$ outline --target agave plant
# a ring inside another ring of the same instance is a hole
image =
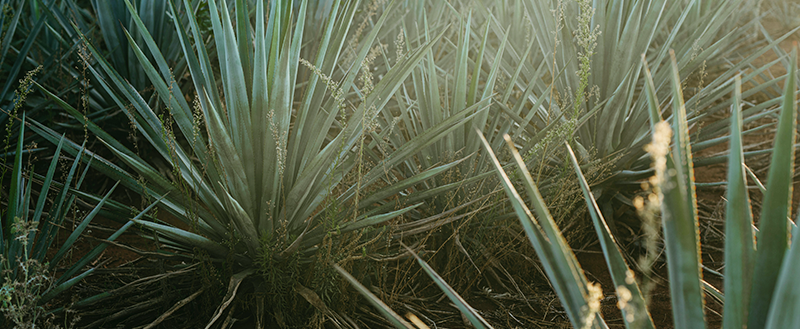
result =
[[[74,159],[64,182],[60,184],[54,181],[65,139],[60,140],[45,176],[41,177],[41,188],[38,192],[38,197],[33,204],[32,193],[35,180],[32,168],[26,176],[23,167],[23,138],[25,131],[25,117],[23,113],[11,174],[11,183],[5,211],[0,219],[0,297],[1,310],[7,319],[19,325],[36,324],[43,320],[46,310],[44,306],[60,294],[93,273],[95,268],[84,269],[107,249],[108,243],[101,243],[78,260],[68,265],[60,276],[51,278],[57,267],[101,209],[116,185],[106,194],[84,218],[77,222],[75,228],[57,249],[55,254],[48,256],[59,232],[75,203],[75,190],[80,188],[88,171],[88,166],[79,174],[78,169],[84,154],[82,148]],[[113,241],[134,224],[130,221],[108,237],[107,241]],[[60,185],[52,202],[48,201],[52,188]],[[138,219],[153,207],[155,203],[133,218]]]
[[[789,220],[796,127],[796,48],[791,55],[791,61],[786,78],[780,114],[758,230],[754,228],[748,194],[742,140],[743,131],[741,79],[736,76],[730,119],[730,143],[726,219],[724,295],[702,279],[698,223],[691,151],[685,106],[676,61],[672,60],[673,118],[672,128],[662,118],[653,84],[648,81],[647,95],[652,101],[649,109],[651,125],[654,132],[651,154],[654,158],[653,192],[661,211],[674,325],[680,328],[706,328],[704,290],[724,302],[723,328],[792,328],[800,325],[798,291],[793,275],[800,261],[797,226]],[[536,214],[531,212],[494,155],[489,143],[484,139],[484,147],[491,155],[496,170],[515,210],[574,328],[607,328],[599,312],[597,286],[588,282],[576,258],[562,236],[514,143],[507,138],[514,160],[521,170],[517,171]],[[613,282],[626,328],[654,328],[644,297],[601,211],[572,148],[567,144],[567,150],[576,173]],[[491,327],[476,311],[468,305],[420,258],[416,257],[425,270],[477,329]],[[379,300],[344,271],[338,270],[399,328],[411,327],[384,305],[378,305]],[[672,129],[676,131],[672,140]]]
[[[361,231],[411,211],[422,203],[399,194],[458,164],[462,159],[427,164],[398,182],[385,174],[408,164],[409,158],[481,113],[484,103],[474,104],[438,123],[377,158],[366,157],[374,133],[379,136],[390,128],[377,124],[376,115],[391,115],[383,110],[441,35],[433,35],[393,65],[387,65],[380,81],[372,82],[370,62],[376,57],[374,43],[399,1],[388,4],[370,30],[351,32],[358,8],[356,1],[335,1],[320,39],[305,40],[307,1],[303,1],[295,13],[289,1],[257,2],[254,10],[244,1],[236,1],[232,18],[227,1],[208,1],[219,71],[214,66],[200,35],[200,27],[193,12],[187,11],[189,28],[174,22],[192,80],[196,102],[190,106],[171,74],[170,67],[130,2],[125,2],[149,56],[128,32],[125,36],[170,115],[160,118],[130,84],[126,83],[93,46],[88,46],[100,65],[90,68],[101,86],[113,95],[119,107],[131,109],[128,116],[163,159],[172,165],[174,181],[157,171],[149,160],[141,158],[91,122],[82,121],[131,170],[127,170],[95,156],[94,167],[146,197],[164,197],[163,208],[196,230],[192,232],[161,223],[140,220],[136,223],[157,233],[159,242],[180,251],[205,250],[215,261],[231,263],[238,273],[232,276],[228,295],[209,321],[211,326],[223,313],[243,281],[258,272],[268,278],[283,266],[322,270],[327,264],[314,264],[315,256],[324,241],[345,243],[348,236],[362,246]],[[57,103],[80,121],[80,113],[55,95],[44,90]],[[34,125],[36,131],[55,142],[55,134],[42,125]],[[332,250],[334,259],[342,260],[353,250]],[[293,279],[287,285],[306,285],[310,282]],[[66,143],[64,149],[75,153],[77,144]],[[171,1],[170,12],[174,17],[179,8]],[[295,287],[308,299],[310,290]],[[100,78],[99,71],[110,76],[110,82]],[[365,159],[374,160],[372,167],[365,166]],[[258,289],[276,289],[257,284]]]

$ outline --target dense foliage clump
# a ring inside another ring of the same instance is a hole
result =
[[[96,0],[0,0],[0,96],[2,210],[0,214],[0,308],[8,327],[259,327],[546,327],[569,323],[574,328],[605,328],[613,317],[627,328],[726,326],[787,328],[800,326],[796,287],[789,278],[797,265],[796,228],[791,209],[796,117],[796,54],[781,47],[793,36],[795,6],[780,1],[586,0],[417,1],[385,0]],[[669,292],[673,318],[662,324],[650,297],[658,291]],[[751,184],[763,192],[759,218],[750,211]],[[774,39],[763,27],[771,20],[792,31]],[[758,176],[768,168],[754,161],[771,156],[765,185]],[[718,170],[714,165],[728,166],[726,175],[694,176]],[[698,199],[721,204],[709,212]]]

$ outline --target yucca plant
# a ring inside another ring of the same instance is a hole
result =
[[[49,18],[44,13],[44,8],[53,2],[46,4],[41,1],[2,0],[0,4],[2,11],[0,18],[0,27],[2,27],[0,45],[0,72],[7,78],[0,88],[0,100],[4,105],[11,101],[15,85],[19,76],[27,70],[28,61],[33,61],[38,64],[45,65],[50,69],[59,69],[56,60],[62,59],[51,53],[33,55],[37,52],[51,50],[60,46],[53,33],[45,28]],[[46,54],[54,57],[45,63],[37,63]],[[0,117],[4,123],[8,117],[8,113]]]
[[[724,294],[702,280],[698,220],[688,127],[677,63],[672,60],[673,126],[662,120],[655,92],[650,83],[646,92],[652,102],[649,110],[654,139],[648,149],[654,160],[655,178],[651,179],[654,207],[660,207],[669,276],[674,326],[680,328],[706,328],[704,290],[724,302],[723,328],[791,328],[800,326],[798,288],[793,282],[800,258],[797,244],[800,240],[796,225],[789,220],[796,128],[796,50],[793,50],[785,82],[771,163],[758,230],[754,228],[749,201],[742,141],[742,103],[741,80],[736,76],[730,119],[730,152],[728,156],[728,187],[727,191]],[[532,213],[491,151],[491,145],[484,140],[484,147],[491,155],[497,172],[513,206],[574,328],[607,328],[599,312],[600,299],[599,286],[588,282],[578,262],[554,221],[516,146],[507,138],[514,160],[521,170],[517,171],[536,214]],[[611,276],[626,328],[654,328],[644,297],[634,277],[635,273],[626,262],[589,186],[582,173],[581,166],[568,143],[567,150],[576,173]],[[477,328],[490,327],[475,310],[465,304],[429,266],[417,258],[426,271]],[[345,276],[377,306],[376,298],[352,278]],[[410,327],[402,318],[394,317],[393,323],[399,328]]]
[[[0,124],[11,127],[19,122],[8,119],[23,107],[23,103],[27,101],[29,105],[24,107],[29,117],[33,116],[42,120],[48,120],[54,116],[37,106],[41,103],[41,99],[29,99],[14,97],[20,77],[33,70],[40,73],[34,78],[41,83],[66,92],[70,90],[79,89],[77,83],[69,85],[69,81],[81,76],[73,66],[77,66],[78,54],[77,34],[74,33],[68,21],[85,28],[88,24],[81,9],[76,7],[72,1],[63,1],[58,4],[54,1],[41,0],[31,1],[3,0],[0,4],[2,11],[0,22],[2,29],[0,35],[0,74],[6,78],[0,85]],[[64,15],[72,11],[75,15]]]
[[[442,220],[416,220],[405,223],[394,236],[428,235],[432,228],[464,218],[467,212],[474,216],[478,208],[488,208],[487,203],[478,203],[496,192],[496,182],[492,183],[491,168],[484,157],[475,156],[480,150],[480,143],[470,131],[472,127],[493,127],[491,139],[497,147],[502,145],[502,134],[513,130],[514,122],[503,117],[490,115],[491,100],[500,70],[501,59],[504,47],[500,47],[500,53],[486,54],[487,44],[497,40],[503,45],[507,41],[508,31],[500,30],[493,34],[486,28],[476,31],[473,26],[471,13],[459,14],[445,2],[408,4],[409,13],[395,38],[395,47],[399,58],[407,57],[404,47],[419,47],[428,43],[434,38],[433,32],[453,24],[433,46],[423,54],[423,63],[412,70],[409,82],[395,93],[397,102],[390,104],[392,109],[375,118],[381,127],[392,127],[372,134],[371,142],[366,149],[365,156],[376,162],[393,150],[398,150],[408,143],[423,136],[436,127],[451,124],[468,113],[481,109],[488,108],[470,119],[465,125],[457,125],[440,139],[414,153],[410,153],[406,162],[399,168],[401,177],[411,177],[438,163],[449,163],[464,158],[444,175],[440,175],[427,182],[423,192],[414,196],[420,200],[427,200],[421,209],[430,214],[441,215]],[[389,58],[384,58],[385,63],[390,62]]]
[[[78,33],[83,33],[102,36],[102,49],[121,74],[137,89],[148,95],[152,95],[147,78],[133,53],[129,54],[127,40],[124,35],[122,27],[132,25],[125,3],[113,1],[92,1],[92,11],[74,0],[45,0],[21,1],[3,0],[0,6],[4,10],[0,22],[3,27],[0,51],[0,72],[7,78],[0,86],[0,121],[4,126],[17,124],[7,118],[24,108],[27,116],[60,131],[66,128],[82,131],[84,127],[73,120],[64,120],[58,116],[59,111],[44,111],[48,99],[41,99],[35,93],[26,99],[14,98],[14,91],[17,87],[18,77],[34,69],[37,73],[33,78],[40,84],[58,92],[59,96],[70,101],[92,121],[99,124],[111,118],[122,119],[111,122],[111,130],[125,124],[128,119],[113,109],[114,101],[100,88],[95,88],[86,68],[91,57]],[[166,0],[136,0],[137,9],[142,12],[146,27],[157,36],[158,44],[172,47],[166,54],[167,61],[173,64],[176,76],[182,76],[186,69],[186,64],[180,62],[180,45],[172,39],[178,39],[165,7],[170,3]],[[195,1],[193,6],[198,7],[199,1]],[[176,19],[186,17],[181,14]]]
[[[768,9],[767,14],[774,18],[779,22],[780,22],[784,29],[789,30],[799,25],[800,21],[797,18],[797,13],[800,12],[800,4],[791,2],[772,0],[760,1],[762,5],[762,9]]]
[[[54,245],[60,229],[65,223],[75,205],[75,190],[81,188],[89,168],[79,172],[81,157],[86,155],[82,149],[77,153],[63,183],[57,183],[54,179],[58,165],[63,156],[61,152],[64,141],[62,137],[55,151],[45,176],[39,178],[40,189],[34,204],[33,196],[35,177],[32,167],[26,175],[23,167],[25,115],[22,114],[17,145],[15,149],[13,165],[10,171],[11,180],[8,196],[3,205],[6,209],[0,219],[0,297],[0,309],[7,320],[13,322],[21,328],[39,324],[45,317],[48,303],[60,294],[93,273],[94,267],[86,269],[107,247],[107,243],[101,243],[79,259],[62,268],[58,266],[101,209],[116,185],[81,219],[76,221],[75,229],[58,245]],[[112,242],[134,224],[130,221],[106,239]],[[138,219],[156,203],[132,219]],[[55,254],[47,256],[50,249],[57,250]],[[57,267],[60,274],[54,278]]]
[[[793,172],[794,145],[797,110],[795,92],[796,51],[793,51],[786,79],[778,126],[758,234],[758,244],[756,248],[746,182],[742,147],[741,80],[736,76],[731,118],[731,152],[728,158],[728,201],[726,209],[725,276],[725,296],[711,288],[710,292],[724,299],[724,328],[756,327],[783,328],[798,326],[800,320],[795,315],[800,305],[789,297],[795,293],[788,270],[795,266],[798,258],[791,256],[798,251],[789,244],[789,228],[793,226],[786,216],[790,213],[791,179]],[[699,231],[691,154],[685,108],[676,64],[673,59],[673,127],[676,132],[670,152],[661,153],[662,157],[656,160],[656,194],[660,201],[672,301],[674,326],[684,328],[705,328],[704,305],[704,287],[709,285],[702,281],[699,242]],[[630,270],[624,262],[601,214],[588,185],[582,178],[579,163],[569,150],[582,187],[615,284],[618,298],[631,300],[637,305],[644,305],[630,285],[625,276]],[[657,106],[652,106],[650,110],[652,126],[658,136],[653,136],[656,147],[666,151],[669,141],[663,134],[670,134]],[[637,327],[632,322],[648,320],[643,309],[638,309],[638,314],[626,318],[626,325]],[[566,296],[559,291],[563,304],[578,302],[589,304],[592,300]],[[512,201],[518,208],[525,207],[520,199],[512,196]],[[569,280],[569,276],[551,276],[550,280]],[[656,103],[654,90],[648,87],[647,93]],[[532,200],[535,208],[546,210],[543,204]],[[555,244],[554,249],[569,250],[565,244]],[[574,326],[581,319],[572,314],[571,320]],[[531,180],[525,187],[530,190],[536,188]],[[526,217],[547,227],[547,222],[535,221],[531,215]],[[652,327],[652,322],[647,321],[646,327]],[[508,192],[514,188],[507,185]],[[520,214],[521,221],[527,220]]]
[[[137,44],[143,44],[144,41],[137,31],[138,28],[125,3],[121,1],[101,1],[93,0],[91,4],[97,17],[97,26],[102,37],[104,45],[103,49],[109,53],[105,56],[119,74],[124,77],[137,90],[146,98],[153,93],[145,91],[151,85],[147,76],[135,53],[131,48],[125,33],[129,31]],[[170,2],[166,0],[136,0],[132,3],[140,20],[153,37],[153,41],[160,50],[166,63],[172,68],[175,77],[181,77],[186,71],[186,63],[182,57],[181,45],[172,20],[178,20],[182,26],[187,24],[185,11],[190,10],[205,17],[208,10],[207,6],[201,6],[202,1],[189,2],[189,6],[184,8],[181,2],[178,7],[177,16],[170,16]],[[209,22],[200,20],[200,24],[205,27],[199,35],[205,40],[210,29]]]
[[[587,175],[599,174],[591,183],[606,214],[622,202],[631,206],[632,192],[639,187],[638,181],[653,174],[642,147],[648,142],[648,98],[644,95],[646,69],[639,58],[644,53],[653,64],[650,68],[655,92],[663,101],[670,93],[669,49],[678,55],[678,68],[689,97],[686,101],[688,123],[693,126],[703,121],[703,128],[693,130],[691,142],[695,152],[726,141],[727,123],[716,120],[714,114],[729,106],[734,75],[747,71],[742,77],[743,83],[755,83],[758,87],[748,90],[744,97],[775,89],[779,80],[764,74],[777,60],[760,67],[751,65],[755,59],[772,49],[787,36],[748,48],[737,46],[759,24],[758,20],[745,21],[744,26],[734,27],[743,15],[733,8],[745,2],[707,1],[686,1],[684,6],[661,0],[621,1],[520,1],[491,2],[485,6],[474,6],[476,24],[485,24],[494,32],[514,23],[500,66],[498,82],[506,90],[495,97],[495,104],[501,114],[516,122],[521,135],[512,137],[520,147],[527,166],[533,169],[547,199],[560,185],[553,173],[562,173],[570,161],[559,145],[569,139],[581,161],[594,161],[595,165],[587,168]],[[745,124],[771,114],[769,110],[781,100],[772,97],[743,113]],[[694,158],[698,165],[721,163],[725,157]],[[486,54],[499,53],[498,42],[487,45]],[[748,134],[770,127],[769,123],[744,132]],[[725,58],[734,58],[734,64],[725,63]],[[616,218],[609,217],[613,230]],[[739,53],[748,53],[739,59]]]
[[[299,287],[315,283],[300,279],[296,270],[324,272],[328,264],[316,262],[318,258],[344,262],[353,252],[361,253],[369,241],[361,241],[362,236],[374,239],[380,230],[362,234],[363,229],[382,224],[419,206],[421,202],[401,193],[458,164],[461,159],[427,164],[398,182],[385,176],[410,162],[410,154],[416,154],[480,113],[483,104],[473,104],[376,158],[367,157],[375,133],[379,136],[390,129],[376,121],[398,90],[441,35],[433,35],[392,65],[386,65],[379,82],[372,82],[372,63],[382,49],[373,45],[390,15],[394,15],[398,0],[388,4],[370,29],[352,31],[359,3],[355,1],[335,1],[320,39],[305,40],[307,1],[303,1],[296,13],[290,1],[257,2],[253,11],[246,1],[236,1],[232,18],[227,1],[208,1],[219,71],[214,67],[203,41],[194,12],[187,11],[189,28],[174,22],[194,86],[195,103],[190,106],[172,76],[170,68],[131,4],[125,2],[145,44],[139,45],[129,33],[125,35],[169,114],[159,117],[92,45],[88,45],[99,64],[92,72],[101,71],[110,77],[110,82],[95,75],[97,82],[113,96],[119,107],[131,110],[127,113],[138,129],[172,167],[172,180],[92,123],[81,121],[131,170],[126,170],[96,156],[92,166],[144,197],[164,197],[162,208],[195,229],[191,232],[162,223],[139,220],[135,223],[156,232],[160,243],[183,252],[202,250],[215,261],[224,262],[234,269],[228,295],[208,323],[215,323],[231,303],[241,282],[254,282],[256,293],[268,292],[274,299],[265,301],[282,313],[280,300],[297,289],[308,300],[317,292]],[[79,112],[50,92],[44,91],[60,106],[80,120]],[[34,125],[36,131],[55,142],[55,134],[42,125]],[[74,153],[78,146],[68,142],[63,149]],[[380,6],[373,4],[365,13],[379,10]],[[171,1],[171,14],[176,16],[177,6]],[[142,45],[156,63],[152,66]],[[318,292],[332,287],[312,286]]]
[[[645,52],[654,64],[652,68],[656,90],[662,95],[667,93],[669,70],[666,65],[669,61],[668,50],[673,49],[681,60],[677,63],[682,76],[709,73],[696,71],[720,61],[736,47],[730,47],[742,37],[745,29],[723,30],[736,12],[729,2],[717,1],[691,1],[685,6],[668,6],[668,1],[580,1],[576,3],[548,1],[523,2],[517,6],[522,8],[530,23],[519,26],[522,31],[531,29],[534,51],[521,61],[525,66],[520,75],[524,80],[509,80],[525,93],[521,99],[550,97],[541,112],[532,117],[534,125],[548,117],[553,121],[562,116],[568,119],[578,113],[586,113],[598,106],[603,107],[586,125],[576,128],[575,134],[581,144],[589,145],[602,158],[635,145],[647,136],[647,98],[638,92],[644,84],[640,55]],[[770,49],[765,47],[732,69],[726,69],[720,77],[700,86],[702,96],[687,101],[693,116],[709,116],[708,107],[725,94],[714,89],[724,86],[729,93],[732,88],[729,82],[732,76],[756,57]],[[552,88],[546,81],[535,81],[540,75],[533,75],[541,62],[545,69],[553,84]],[[534,147],[535,142],[525,144],[526,150]],[[504,14],[510,9],[501,7],[497,10]],[[526,48],[513,50],[518,54],[524,53]],[[512,46],[528,44],[513,41]],[[515,61],[507,66],[514,67],[519,66]],[[692,117],[690,123],[698,119]],[[522,14],[511,10],[516,15]]]
[[[488,107],[487,111],[477,114],[467,124],[455,128],[441,139],[413,154],[393,174],[392,180],[416,175],[431,165],[450,162],[469,156],[447,171],[415,188],[406,201],[425,201],[417,210],[428,217],[415,217],[417,212],[404,217],[404,221],[393,227],[392,245],[381,254],[381,269],[390,269],[368,273],[370,282],[392,293],[392,302],[411,302],[419,290],[413,287],[419,272],[408,272],[408,261],[394,262],[399,254],[407,253],[399,241],[417,247],[424,245],[427,250],[435,250],[435,259],[429,259],[447,277],[458,281],[457,288],[472,287],[491,279],[488,273],[504,273],[508,258],[493,251],[505,248],[506,243],[515,243],[515,238],[489,231],[487,227],[503,226],[516,219],[510,216],[501,221],[490,215],[504,201],[488,157],[482,156],[480,139],[472,132],[473,127],[482,127],[495,150],[502,151],[504,133],[520,138],[527,133],[489,101],[498,94],[512,93],[497,84],[502,68],[504,52],[513,28],[491,29],[489,25],[476,26],[473,14],[445,2],[407,2],[408,13],[395,39],[395,51],[402,55],[407,44],[412,49],[431,40],[435,31],[448,24],[452,26],[424,56],[422,64],[413,71],[407,84],[395,93],[398,101],[376,118],[382,127],[394,127],[375,134],[363,155],[377,162],[385,154],[401,147],[434,127],[451,122],[465,111],[472,111],[475,106]],[[402,273],[399,279],[385,273]],[[384,63],[392,63],[388,55]],[[554,127],[543,129],[544,134]]]
[[[5,129],[3,138],[6,146],[11,145],[9,136],[18,130],[19,120],[8,119],[19,115],[23,110],[29,119],[47,123],[49,127],[61,132],[84,133],[84,126],[61,115],[63,111],[53,111],[48,107],[49,99],[31,91],[31,80],[56,91],[61,98],[77,104],[77,108],[91,121],[100,124],[110,118],[118,117],[126,119],[108,105],[114,103],[98,88],[94,88],[86,68],[91,58],[77,31],[97,31],[96,21],[89,10],[74,0],[46,0],[20,1],[4,0],[0,5],[3,9],[0,48],[0,75],[7,77],[0,85],[0,124]],[[26,138],[41,141],[40,137],[34,135]]]

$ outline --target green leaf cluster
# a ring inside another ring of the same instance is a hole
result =
[[[18,325],[38,323],[36,318],[44,315],[43,305],[96,271],[94,266],[85,270],[109,245],[104,241],[77,260],[70,262],[57,277],[51,278],[57,267],[101,210],[116,186],[112,187],[80,221],[72,232],[63,242],[54,246],[59,231],[75,206],[76,190],[81,188],[90,166],[79,170],[81,159],[86,154],[82,146],[73,161],[63,183],[56,182],[54,178],[61,159],[60,155],[65,141],[62,135],[45,175],[37,177],[32,168],[26,173],[23,163],[23,155],[32,153],[23,151],[26,119],[23,113],[11,172],[11,185],[7,207],[0,221],[0,283],[2,287],[2,306],[0,310]],[[114,241],[132,225],[133,221],[111,234],[106,240]],[[136,220],[155,206],[155,202],[131,220]],[[37,180],[41,186],[34,201],[34,184]],[[57,250],[53,256],[47,256],[50,249]]]
[[[742,141],[742,103],[741,80],[736,76],[730,122],[731,132],[725,229],[725,261],[724,294],[702,279],[698,220],[691,153],[685,108],[676,61],[672,54],[673,118],[674,136],[666,122],[662,121],[660,109],[656,106],[650,107],[654,148],[669,148],[666,152],[651,151],[655,164],[655,201],[661,212],[674,326],[682,328],[706,328],[704,299],[706,291],[724,303],[723,328],[792,328],[800,325],[798,293],[794,273],[798,264],[797,227],[789,217],[797,123],[796,76],[796,49],[792,52],[784,87],[783,97],[759,226],[754,226],[748,193]],[[496,171],[513,206],[574,328],[607,328],[592,292],[592,288],[570,247],[566,243],[515,146],[507,137],[522,182],[534,211],[530,210],[484,139],[484,147],[492,156]],[[607,224],[570,145],[566,144],[612,279],[626,328],[655,328],[639,286]],[[416,257],[425,270],[477,328],[489,327],[476,311],[470,307],[423,261]],[[389,309],[383,312],[399,328],[410,327],[393,317]],[[389,308],[375,301],[375,296],[358,288],[379,308]],[[655,101],[655,92],[651,88],[645,92]],[[360,285],[350,277],[346,276],[355,285]]]

